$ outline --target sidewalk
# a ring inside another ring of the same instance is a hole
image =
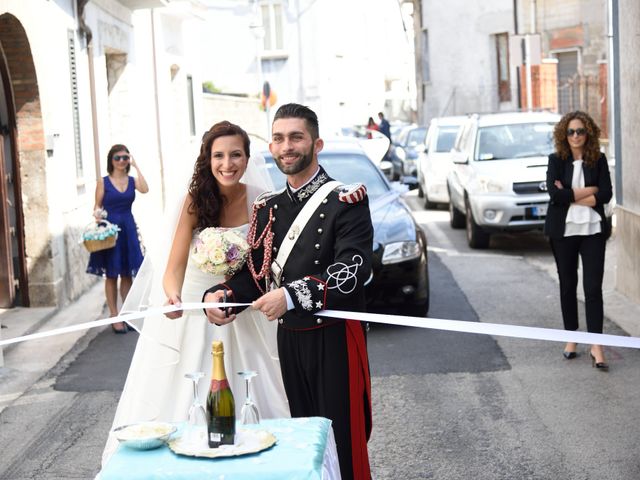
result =
[[[79,331],[6,346],[3,349],[4,364],[0,363],[0,412],[37,382],[63,358],[82,339],[87,343],[106,327],[101,327],[86,331]],[[59,309],[53,307],[43,308],[26,308],[0,309],[1,339],[8,339],[41,331],[45,331],[105,317],[104,282],[98,282],[74,302]]]

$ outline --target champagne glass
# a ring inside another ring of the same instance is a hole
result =
[[[244,378],[246,386],[246,394],[245,401],[242,407],[240,415],[240,423],[244,425],[253,424],[258,424],[260,420],[259,413],[256,404],[252,400],[250,396],[250,385],[251,379],[257,375],[256,371],[247,370],[237,373]]]
[[[188,412],[188,421],[185,427],[185,438],[188,443],[202,443],[206,437],[200,434],[206,429],[207,424],[206,413],[204,407],[199,399],[198,392],[198,382],[204,376],[204,372],[192,372],[185,374],[185,377],[192,381],[193,393],[193,400]]]

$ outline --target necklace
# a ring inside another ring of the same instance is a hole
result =
[[[261,245],[263,248],[263,259],[260,271],[256,271],[251,251],[247,257],[247,265],[259,291],[263,294],[268,287],[269,281],[272,255],[273,237],[272,227],[273,219],[273,209],[269,208],[269,216],[267,224],[262,232],[256,240],[258,218],[257,220],[257,213],[258,207],[254,204],[251,224],[248,231],[247,240],[252,251],[258,249]],[[265,290],[262,289],[260,282],[263,278],[265,282]]]

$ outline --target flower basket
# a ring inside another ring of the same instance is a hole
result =
[[[81,240],[88,252],[92,253],[95,252],[112,248],[115,246],[120,228],[116,225],[106,220],[102,220],[101,222],[88,225],[83,232]]]

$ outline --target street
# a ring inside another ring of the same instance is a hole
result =
[[[640,478],[640,444],[637,426],[640,414],[636,408],[640,382],[640,352],[609,347],[605,350],[612,369],[606,374],[591,368],[586,346],[579,346],[579,358],[568,362],[562,358],[562,344],[371,324],[369,335],[369,354],[372,377],[374,427],[368,450],[374,479],[625,479]],[[56,367],[0,414],[0,479],[91,479],[99,470],[102,449],[126,375],[137,334],[115,335],[109,330],[88,332]],[[555,268],[545,239],[538,233],[494,236],[491,250],[473,251],[467,247],[464,230],[451,230],[446,210],[423,210],[414,191],[406,198],[428,236],[431,289],[430,317],[556,328],[562,328]],[[624,334],[617,326],[605,320],[605,333]]]

